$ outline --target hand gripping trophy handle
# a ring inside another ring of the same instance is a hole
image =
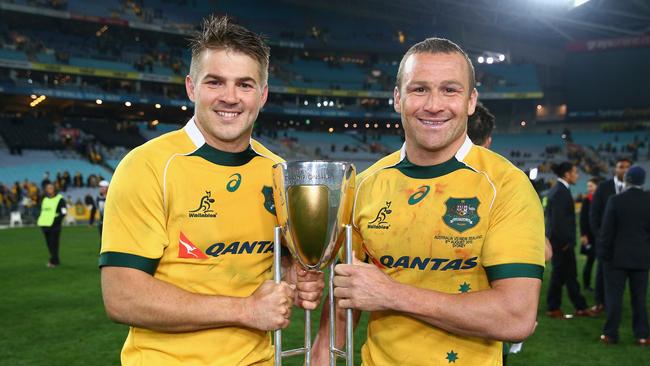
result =
[[[276,164],[273,168],[275,209],[279,224],[275,229],[274,242],[274,281],[278,284],[281,280],[281,244],[283,235],[294,260],[307,270],[321,270],[329,265],[330,270],[329,291],[330,323],[329,355],[330,365],[335,365],[337,357],[344,357],[348,366],[353,366],[353,313],[351,309],[346,310],[346,350],[340,350],[335,347],[335,303],[333,293],[333,281],[335,260],[342,244],[345,243],[346,263],[352,264],[352,230],[350,226],[354,191],[355,170],[352,164],[345,162],[309,161],[311,162],[293,162]],[[311,356],[311,326],[310,311],[305,309],[304,347],[290,350],[282,351],[282,330],[274,331],[275,365],[281,366],[283,357],[304,354],[305,358],[305,365],[310,366]]]

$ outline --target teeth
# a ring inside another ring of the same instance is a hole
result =
[[[423,124],[428,125],[440,125],[444,123],[444,121],[436,121],[424,120],[420,120]]]
[[[239,113],[237,112],[225,112],[219,111],[216,113],[220,116],[230,118],[236,117]]]

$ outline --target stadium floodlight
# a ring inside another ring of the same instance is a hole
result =
[[[353,128],[357,128],[358,125],[355,123],[353,124]]]
[[[32,98],[30,99],[35,99],[38,97],[34,94],[33,93],[30,97]]]
[[[392,98],[391,97],[388,101],[389,106],[390,105],[393,105],[394,102]]]
[[[542,109],[544,107],[540,104],[539,103],[536,107],[536,108],[538,111]]]
[[[308,104],[310,103],[306,100],[302,103],[306,106],[310,105]]]
[[[483,56],[479,56],[477,59],[478,63],[482,64],[483,63],[485,62],[485,58]]]
[[[399,128],[400,126],[397,122],[395,125],[395,128]]]
[[[96,99],[96,104],[101,105],[103,102],[101,99]]]
[[[578,7],[590,1],[591,0],[573,0],[573,8]]]
[[[334,132],[334,128],[330,127],[328,130],[329,133],[333,133]]]
[[[391,128],[391,124],[389,123],[387,123],[386,126],[386,128],[389,128],[387,129]]]
[[[365,125],[365,128],[369,128],[370,126],[367,122]]]
[[[532,168],[529,173],[529,179],[533,181],[537,179],[538,173],[538,168]]]
[[[126,107],[130,107],[132,104],[130,101],[126,101],[124,104]]]
[[[348,122],[347,124],[346,122],[344,125],[345,128],[348,128],[349,126]]]
[[[186,111],[187,110],[187,106],[183,105],[182,107],[181,105],[181,110]]]
[[[317,104],[317,107],[321,108],[319,107],[321,107],[321,103],[319,101]]]
[[[373,126],[374,128],[378,128],[379,126],[376,122]]]
[[[488,64],[492,64],[494,62],[494,58],[492,57],[487,57],[486,62]]]
[[[499,54],[498,56],[498,60],[501,62],[503,62],[505,59],[505,55],[503,54]]]
[[[525,122],[527,121],[522,120],[520,124],[522,127],[525,127],[527,123]]]
[[[158,103],[156,103],[155,106],[156,109],[160,109],[161,107],[162,106]]]

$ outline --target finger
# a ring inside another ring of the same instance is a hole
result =
[[[335,269],[335,274],[340,275],[349,275],[353,270],[353,265],[343,264],[339,264],[335,266],[334,271]]]
[[[352,279],[351,277],[343,276],[337,276],[339,275],[335,276],[333,282],[335,287],[339,287],[346,288],[351,287],[352,283]]]
[[[335,288],[334,291],[334,297],[339,298],[349,298],[351,297],[353,293],[350,289],[342,288]]]
[[[299,292],[298,295],[299,299],[306,301],[317,301],[321,296],[320,297],[321,294],[317,292]]]
[[[301,301],[300,306],[302,308],[306,310],[314,310],[318,307],[319,303],[319,301]]]
[[[353,302],[349,299],[339,299],[337,302],[338,307],[345,309],[352,308],[353,308],[352,303]]]
[[[298,280],[300,282],[311,282],[318,281],[324,279],[324,274],[321,272],[309,271],[305,271],[303,275],[299,275]]]
[[[316,292],[321,291],[324,287],[324,282],[320,281],[318,282],[306,282],[298,283],[297,286],[297,291],[300,292]]]

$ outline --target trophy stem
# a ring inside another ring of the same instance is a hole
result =
[[[336,345],[335,341],[336,337],[336,328],[335,324],[336,320],[336,316],[334,294],[334,268],[336,264],[336,260],[335,259],[329,267],[329,282],[328,280],[329,290],[328,298],[329,304],[329,360],[329,366],[336,366],[336,352],[335,354]]]
[[[353,335],[354,330],[353,317],[353,309],[347,309],[346,312],[346,366],[352,366],[354,362],[353,356],[354,348],[353,344],[354,340]],[[345,244],[346,258],[346,264],[353,264],[352,239],[352,225],[345,225],[346,233],[346,240]]]
[[[306,309],[304,310],[305,322],[305,326],[304,333],[305,341],[304,345],[305,351],[305,366],[311,366],[311,351],[312,347],[311,342],[311,311]]]
[[[344,351],[336,348],[336,317],[334,293],[334,268],[336,264],[334,261],[330,266],[329,285],[329,313],[330,317],[329,328],[330,332],[329,337],[329,366],[335,366],[337,357],[344,357],[346,366],[354,366],[354,360],[353,353],[354,351],[354,342],[353,333],[354,329],[353,316],[353,309],[346,309],[345,327],[346,335],[345,347]],[[346,233],[345,248],[346,264],[353,264],[352,241],[352,229],[351,225],[345,225],[345,235]]]
[[[280,233],[281,228],[279,227],[275,227],[274,236],[274,259],[273,263],[274,277],[274,282],[278,284],[281,282],[281,231]],[[276,366],[282,366],[282,329],[278,329],[274,331],[275,363]]]

